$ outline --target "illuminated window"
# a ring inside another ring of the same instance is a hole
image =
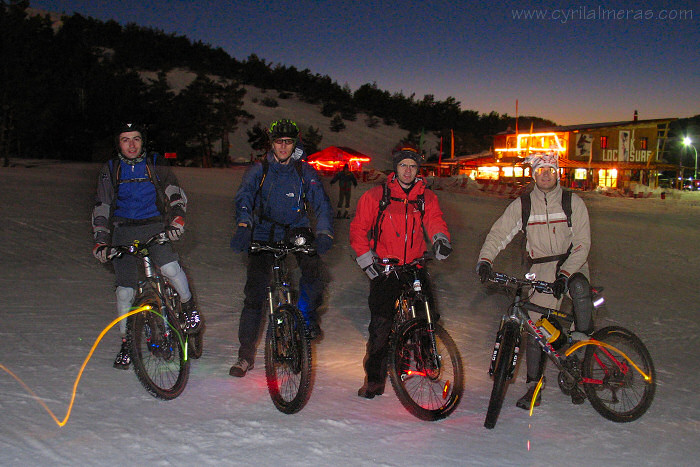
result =
[[[615,188],[617,185],[617,178],[618,174],[616,169],[610,169],[608,170],[604,169],[600,169],[598,172],[599,181],[598,182],[599,186],[610,187]]]
[[[641,137],[639,141],[640,143],[640,149],[644,150],[648,149],[648,138],[646,137]]]
[[[608,147],[608,137],[606,136],[601,136],[600,139],[600,148],[603,149],[607,149]]]

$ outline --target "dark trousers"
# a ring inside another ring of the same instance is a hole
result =
[[[390,337],[395,314],[395,304],[403,290],[403,282],[394,274],[387,276],[382,276],[370,282],[370,290],[368,301],[370,312],[370,322],[368,328],[368,339],[364,367],[368,384],[382,386],[385,382],[387,371],[387,363]],[[422,268],[420,275],[424,293],[428,296],[434,322],[439,318],[432,297],[430,281],[426,269]]]
[[[160,233],[164,227],[162,222],[157,222],[140,225],[116,225],[113,232],[112,241],[112,245],[131,245],[135,239],[144,242],[154,235]],[[132,255],[125,254],[112,260],[116,278],[115,285],[118,286],[136,289],[138,284],[139,276],[139,264],[142,260]],[[159,267],[171,262],[179,260],[179,256],[174,252],[170,243],[160,244],[155,243],[149,248],[149,252],[152,259]]]
[[[268,311],[262,309],[267,297],[267,288],[270,284],[271,274],[271,268],[274,261],[273,255],[268,252],[249,254],[248,261],[247,278],[244,290],[245,298],[239,324],[238,338],[240,343],[239,356],[249,362],[254,364],[256,346],[261,330],[263,313]],[[316,319],[316,310],[320,305],[323,299],[323,283],[321,275],[321,263],[318,255],[311,256],[299,253],[295,256],[301,271],[301,276],[299,286],[299,298],[297,302],[298,307],[308,322]]]
[[[342,188],[339,192],[339,200],[337,206],[340,209],[345,201],[345,209],[349,208],[351,195],[351,191],[349,190],[342,190]]]
[[[584,333],[589,334],[593,331],[593,326],[592,317],[593,307],[590,286],[588,279],[581,273],[575,273],[569,278],[568,282],[569,294],[573,303],[573,310],[576,330]],[[527,382],[538,381],[543,373],[547,357],[535,340],[532,335],[528,335],[528,340],[526,349],[527,371]]]

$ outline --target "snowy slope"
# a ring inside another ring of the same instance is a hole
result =
[[[186,237],[178,247],[207,320],[204,357],[193,363],[189,384],[180,398],[166,403],[150,397],[131,372],[115,371],[111,365],[118,348],[118,333],[110,329],[85,369],[68,424],[60,428],[34,398],[8,374],[0,369],[0,465],[374,465],[393,466],[446,465],[692,465],[700,454],[700,410],[697,393],[700,380],[696,347],[699,343],[697,276],[700,264],[700,198],[661,199],[614,199],[588,193],[584,196],[590,212],[594,239],[590,262],[595,284],[605,285],[608,308],[597,324],[617,323],[632,329],[646,342],[657,367],[658,385],[656,398],[648,413],[637,422],[619,425],[601,418],[588,403],[576,407],[552,384],[544,391],[543,404],[531,417],[513,405],[524,389],[524,367],[508,392],[503,412],[494,431],[482,428],[491,384],[486,374],[493,338],[506,297],[488,292],[472,273],[482,238],[509,200],[476,193],[437,192],[453,235],[454,253],[446,262],[431,264],[444,325],[458,344],[466,369],[465,398],[452,416],[439,422],[421,422],[407,413],[391,391],[370,401],[358,398],[369,313],[366,306],[367,280],[355,265],[347,240],[348,221],[337,221],[337,245],[325,258],[330,280],[322,324],[326,337],[314,346],[315,382],[309,404],[295,416],[276,411],[266,390],[261,348],[253,371],[241,380],[227,376],[237,348],[237,330],[245,273],[244,257],[227,248],[232,228],[232,199],[242,174],[242,169],[176,169],[177,173],[190,198]],[[90,215],[98,165],[59,163],[29,168],[0,168],[0,341],[0,363],[21,378],[61,420],[65,417],[78,370],[99,333],[114,317],[113,273],[91,257]],[[495,268],[514,273],[520,270],[518,251],[511,248],[500,255]],[[353,194],[353,202],[371,185],[362,183]],[[555,381],[556,373],[549,368],[549,381]],[[328,192],[337,201],[337,187]]]

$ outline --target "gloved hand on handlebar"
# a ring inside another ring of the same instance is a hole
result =
[[[375,279],[380,275],[380,271],[377,266],[377,261],[379,258],[374,251],[370,250],[369,251],[360,256],[355,259],[358,264],[371,280]]]
[[[315,242],[316,250],[318,254],[322,255],[328,252],[331,248],[333,244],[333,238],[326,234],[321,233],[316,237]]]
[[[171,241],[178,241],[184,232],[185,219],[181,216],[177,216],[171,221],[170,225],[165,228],[165,232],[167,233],[168,237]]]
[[[476,267],[476,271],[480,278],[481,283],[485,283],[493,274],[492,269],[492,264],[487,261],[479,261]]]
[[[559,274],[556,280],[552,283],[551,287],[552,291],[554,297],[558,299],[567,292],[567,286],[568,278],[563,274]]]
[[[93,256],[97,259],[103,264],[108,262],[107,256],[109,252],[109,246],[104,243],[96,243],[93,249]]]
[[[252,238],[252,231],[250,227],[246,224],[239,224],[237,229],[230,242],[230,247],[235,251],[239,252],[243,252],[247,250],[250,246]]]
[[[433,236],[433,242],[432,249],[436,259],[441,261],[447,258],[451,254],[452,250],[451,245],[446,235],[442,233],[438,233]]]

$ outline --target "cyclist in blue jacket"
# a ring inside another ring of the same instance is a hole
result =
[[[154,154],[148,154],[146,148],[145,133],[141,125],[129,123],[121,126],[116,133],[117,157],[104,164],[99,174],[95,206],[92,213],[92,225],[95,244],[92,254],[102,263],[108,262],[109,245],[129,245],[135,240],[143,241],[164,230],[172,241],[178,240],[184,232],[187,198],[170,167]],[[150,249],[151,256],[181,297],[186,323],[186,332],[195,333],[199,331],[201,322],[184,270],[180,267],[177,254],[167,242],[163,245],[155,244]],[[112,260],[116,278],[117,315],[121,317],[131,309],[138,283],[138,260],[129,254]],[[125,320],[120,320],[119,327],[123,344],[114,362],[114,368],[128,369],[131,361],[127,344]]]
[[[299,228],[311,228],[310,211],[316,216],[315,241],[317,252],[322,255],[331,249],[333,240],[333,211],[329,198],[315,169],[302,159],[303,151],[299,146],[299,130],[295,122],[285,119],[272,122],[269,129],[271,147],[263,161],[255,164],[245,173],[235,198],[237,229],[231,241],[231,249],[240,252],[247,251],[252,240],[263,242],[281,242],[292,231]],[[247,279],[244,291],[245,297],[240,319],[238,336],[240,344],[238,360],[230,369],[230,376],[242,377],[254,367],[255,349],[262,321],[262,305],[266,296],[266,289],[270,282],[270,273],[273,257],[268,251],[248,255]],[[300,291],[297,304],[305,319],[309,335],[312,339],[320,336],[320,328],[317,322],[316,310],[322,302],[323,284],[319,255],[296,254],[296,258],[301,271],[299,287]]]

